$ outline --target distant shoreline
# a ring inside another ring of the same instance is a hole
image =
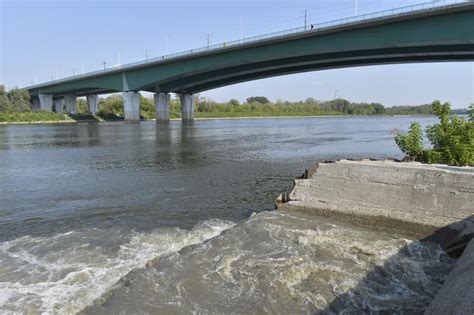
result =
[[[433,117],[433,115],[409,115],[411,114],[404,115],[398,114],[400,115],[313,115],[275,116],[253,116],[231,117],[197,117],[193,120],[234,120],[267,119],[290,119],[313,118],[341,118],[364,117]],[[118,120],[103,120],[99,121],[89,120],[80,120],[69,119],[56,121],[58,120],[19,121],[6,121],[0,122],[0,125],[23,125],[46,124],[68,124],[87,123],[91,123],[98,122],[96,123],[109,122],[125,122],[122,119]],[[181,118],[170,118],[170,121],[181,121]],[[153,119],[144,119],[140,121],[157,121],[154,117]]]
[[[71,120],[62,120],[60,121],[25,121],[5,122],[0,122],[0,125],[21,125],[40,124],[74,124],[78,122],[79,121]]]

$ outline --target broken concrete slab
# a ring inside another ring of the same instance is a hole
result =
[[[367,160],[356,161],[342,160],[335,162],[327,162],[319,163],[303,177],[295,180],[295,186],[289,195],[282,195],[278,208],[311,211],[319,215],[326,215],[348,220],[357,224],[395,231],[399,230],[421,238],[431,235],[438,230],[443,230],[445,240],[449,239],[453,242],[452,238],[473,227],[474,219],[469,218],[474,215],[474,167],[450,167],[443,165],[428,165],[415,162],[398,162],[390,160],[379,161]]]

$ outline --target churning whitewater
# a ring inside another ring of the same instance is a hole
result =
[[[0,313],[5,314],[75,314],[105,293],[125,275],[132,270],[143,266],[153,258],[177,251],[182,247],[202,242],[233,226],[233,223],[220,220],[211,220],[197,225],[189,231],[177,228],[162,228],[146,233],[131,233],[125,236],[117,231],[93,229],[59,234],[52,237],[34,237],[26,236],[0,243],[0,295]]]
[[[178,314],[182,313],[205,314],[303,314],[316,312],[333,313],[357,313],[375,312],[420,313],[427,307],[454,263],[435,243],[422,243],[350,226],[324,218],[298,213],[275,212],[263,212],[203,243],[188,247],[150,262],[147,267],[136,269],[123,278],[113,290],[97,301],[95,306],[85,310],[85,314],[128,314],[140,309],[140,313],[161,314]]]

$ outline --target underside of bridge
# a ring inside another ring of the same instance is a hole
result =
[[[181,94],[186,108],[192,107],[193,100],[190,96],[195,93],[237,83],[276,76],[311,71],[360,66],[407,63],[456,61],[474,61],[474,3],[395,16],[327,29],[308,31],[294,35],[275,38],[174,58],[152,61],[148,63],[83,76],[40,85],[28,88],[31,96],[50,95],[55,99],[63,98],[69,95],[84,96],[118,92],[131,93],[142,91],[163,94],[172,92]],[[155,101],[161,112],[169,102],[169,97],[156,97]],[[130,100],[128,106],[137,106],[131,97],[124,94],[124,99]]]

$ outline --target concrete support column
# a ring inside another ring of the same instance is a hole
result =
[[[40,110],[45,111],[51,112],[52,110],[53,100],[53,96],[50,94],[40,94],[39,93],[38,98],[39,96]]]
[[[56,113],[63,113],[63,99],[61,98],[59,99],[54,99],[54,109]]]
[[[31,110],[34,112],[36,112],[40,110],[41,108],[40,101],[38,97],[32,97],[31,100]]]
[[[156,120],[160,122],[169,122],[170,118],[170,95],[166,93],[158,93],[154,95],[155,106],[156,108]]]
[[[180,96],[181,103],[182,117],[182,121],[184,122],[189,121],[193,121],[194,119],[194,95],[188,94],[183,94],[181,95]]]
[[[77,112],[77,100],[75,95],[66,95],[64,98],[64,103],[66,110],[67,113],[70,114],[76,114]]]
[[[123,92],[122,95],[124,107],[124,116],[125,122],[139,122],[140,120],[140,94],[135,92]]]
[[[96,95],[87,95],[86,98],[87,98],[88,112],[91,114],[96,115],[96,114],[98,110],[98,96]]]

